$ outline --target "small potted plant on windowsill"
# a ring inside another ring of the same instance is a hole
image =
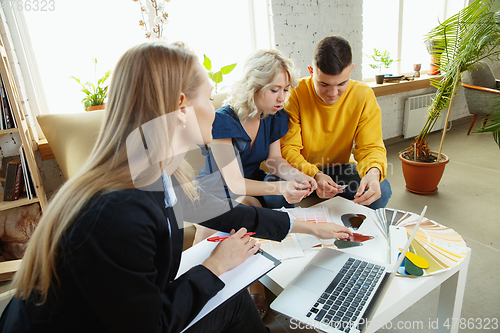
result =
[[[396,60],[392,59],[390,56],[389,51],[386,50],[382,51],[377,50],[379,49],[374,48],[374,53],[371,55],[365,55],[369,58],[375,62],[376,63],[370,64],[369,65],[370,67],[374,69],[379,69],[379,74],[375,76],[376,82],[378,84],[383,84],[385,76],[386,75],[381,73],[382,67],[388,69],[394,61],[395,62],[400,61],[400,59]]]
[[[81,101],[84,106],[86,111],[92,111],[104,109],[105,104],[105,100],[107,96],[108,85],[104,85],[105,81],[110,77],[111,71],[107,71],[103,77],[98,80],[95,85],[91,82],[87,82],[83,84],[80,80],[73,76],[69,76],[82,86],[81,91],[86,95]],[[95,59],[95,66],[97,66],[97,59]]]

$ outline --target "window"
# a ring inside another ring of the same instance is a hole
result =
[[[467,0],[391,0],[369,1],[365,0],[363,4],[363,65],[362,74],[364,79],[373,78],[378,72],[370,67],[370,59],[364,54],[372,54],[374,48],[381,50],[388,50],[393,60],[402,59],[393,64],[389,70],[382,69],[383,74],[413,73],[413,64],[422,63],[421,71],[430,70],[430,56],[423,41],[426,34],[438,24],[456,13],[467,5]]]
[[[83,106],[80,102],[84,96],[78,84],[68,77],[75,76],[83,82],[89,81],[94,82],[108,70],[112,70],[121,55],[131,46],[145,41],[144,32],[138,23],[141,18],[141,13],[138,4],[131,0],[90,0],[77,2],[55,0],[55,10],[46,12],[25,10],[24,13],[50,113],[83,112]],[[239,78],[244,60],[253,49],[265,46],[269,33],[262,38],[256,35],[255,22],[262,20],[261,13],[267,6],[266,0],[217,0],[217,3],[204,0],[172,0],[166,5],[170,20],[165,26],[164,36],[171,42],[181,40],[189,45],[203,61],[203,53],[212,60],[214,70],[237,61],[238,65],[232,73],[224,77],[219,89]],[[266,29],[265,24],[259,24],[259,29]],[[97,67],[93,64],[97,58]]]

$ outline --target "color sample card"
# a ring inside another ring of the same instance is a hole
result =
[[[280,260],[304,256],[304,253],[295,234],[290,234],[280,242],[263,239],[258,239],[258,241],[261,245],[261,248],[276,258]]]
[[[423,269],[423,275],[431,275],[439,273],[454,267],[461,263],[466,256],[467,250],[466,244],[462,237],[454,230],[424,217],[412,243],[412,252],[427,262],[426,267],[419,267],[419,264],[412,262],[416,267]],[[415,224],[418,220],[419,216],[413,213],[394,210],[385,208],[375,210],[379,221],[376,221],[381,229],[385,232],[385,228],[391,225],[401,227],[405,227],[408,235],[412,232]],[[406,273],[410,273],[414,276],[421,273],[409,264],[407,266]],[[392,217],[392,222],[387,218]],[[413,272],[408,271],[408,266],[411,271]]]
[[[374,236],[363,235],[358,233],[352,233],[354,234],[350,236],[348,240],[352,242],[363,242],[374,238]]]
[[[286,211],[290,212],[294,218],[301,221],[305,221],[317,223],[323,223],[330,222],[329,217],[328,211],[326,207],[316,207],[304,208],[298,207],[291,209],[286,209]]]

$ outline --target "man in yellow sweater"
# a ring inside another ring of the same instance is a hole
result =
[[[385,179],[387,168],[386,150],[382,139],[381,120],[381,112],[372,89],[366,84],[349,79],[353,68],[351,47],[348,41],[338,36],[325,37],[314,49],[313,66],[308,66],[310,77],[302,78],[297,88],[292,91],[285,108],[289,118],[289,131],[281,140],[282,156],[294,167],[316,179],[318,186],[316,193],[321,198],[331,198],[338,194],[359,204],[366,205],[374,209],[386,206],[392,193],[389,182]],[[357,164],[350,163],[351,152]],[[348,185],[343,190],[341,185]]]

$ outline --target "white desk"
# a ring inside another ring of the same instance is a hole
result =
[[[367,331],[374,332],[393,319],[435,288],[441,285],[437,317],[439,325],[435,332],[458,332],[459,323],[467,273],[471,252],[468,248],[467,256],[461,264],[450,270],[436,275],[416,278],[396,276],[390,286],[386,294],[378,308]],[[365,242],[363,246],[345,249],[344,251],[381,261],[388,262],[388,244],[386,238],[375,224],[376,217],[374,211],[363,206],[357,205],[346,199],[337,197],[316,205],[327,207],[333,220],[341,224],[340,216],[347,213],[361,213],[368,217],[357,231],[362,234],[375,235],[375,239]],[[276,295],[280,294],[283,289],[296,277],[317,253],[317,251],[310,251],[304,257],[284,260],[282,264],[259,280]],[[423,322],[424,328],[429,328],[429,323]],[[447,320],[448,325],[444,326]]]

